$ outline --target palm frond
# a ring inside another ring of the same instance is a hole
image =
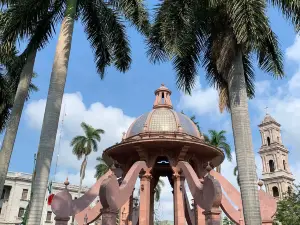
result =
[[[55,28],[56,24],[62,20],[62,15],[63,1],[55,1],[54,5],[51,6],[47,12],[41,18],[36,24],[32,33],[30,36],[27,46],[22,55],[28,54],[33,51],[36,50],[40,50],[44,48],[53,37],[53,34],[55,34]]]
[[[44,15],[48,13],[49,6],[51,5],[51,0],[44,0],[40,1],[32,0],[25,0],[21,1],[16,1],[14,4],[10,4],[8,8],[3,15],[3,19],[2,24],[3,22],[5,28],[2,33],[2,38],[4,42],[8,41],[9,42],[14,42],[18,38],[24,39],[28,37],[34,33],[36,22],[41,20]]]
[[[101,157],[97,157],[96,159],[98,162],[98,163],[95,167],[96,171],[95,176],[95,178],[99,179],[102,176],[109,170],[109,168],[106,164]]]
[[[283,55],[279,47],[277,37],[273,31],[268,27],[266,27],[262,32],[258,38],[258,40],[256,46],[256,50],[258,57],[258,59],[259,67],[266,72],[271,73],[276,79],[277,77],[281,78],[284,76],[283,65]]]
[[[148,12],[143,3],[143,0],[112,0],[111,3],[121,14],[123,14],[126,19],[130,21],[132,25],[136,27],[139,31],[147,36],[149,35],[150,25]]]
[[[247,1],[231,0],[227,0],[226,3],[226,12],[229,17],[233,31],[235,35],[238,45],[242,45],[246,43],[250,43],[257,39],[257,32],[261,31],[261,27],[267,24],[267,19],[265,15],[266,9],[266,0]]]
[[[297,0],[268,0],[272,5],[279,8],[279,10],[281,10],[283,15],[284,15],[287,20],[291,20],[297,31],[299,31],[300,27],[300,2]]]
[[[105,68],[113,63],[118,70],[125,72],[129,68],[131,61],[130,54],[130,50],[128,40],[125,31],[125,26],[123,25],[121,20],[115,11],[99,0],[94,0],[90,1],[83,1],[80,6],[81,14],[83,23],[90,43],[95,55],[95,61],[98,73],[103,80],[105,73]]]

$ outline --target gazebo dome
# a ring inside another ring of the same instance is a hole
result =
[[[197,138],[201,138],[201,135],[198,130],[197,127],[191,119],[185,115],[179,112],[174,111],[173,108],[170,97],[171,91],[166,87],[162,84],[160,88],[155,91],[156,98],[153,106],[153,110],[142,115],[135,120],[127,131],[126,138],[132,137],[141,133],[149,133],[172,132],[177,132],[193,136]]]

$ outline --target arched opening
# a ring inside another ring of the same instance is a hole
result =
[[[288,194],[291,195],[292,193],[292,187],[290,186],[288,186]]]
[[[269,164],[270,172],[275,172],[275,168],[274,161],[273,160],[269,160]]]
[[[272,189],[273,193],[273,197],[279,197],[279,191],[277,187],[275,185]]]
[[[286,163],[284,159],[283,161],[283,167],[285,171],[286,169]]]
[[[267,137],[267,145],[270,146],[270,137]]]

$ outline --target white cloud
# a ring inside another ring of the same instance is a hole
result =
[[[292,46],[288,47],[286,50],[286,55],[288,60],[294,61],[298,63],[299,63],[300,59],[300,53],[299,48],[300,50],[300,36],[298,35],[296,35],[295,40]]]
[[[83,184],[90,185],[94,182],[94,175],[95,171],[94,168],[96,164],[96,157],[101,156],[103,150],[121,140],[122,136],[122,132],[126,132],[130,125],[134,120],[135,118],[125,115],[121,109],[110,106],[105,107],[102,103],[98,102],[92,104],[88,107],[85,106],[83,99],[80,93],[71,93],[69,94],[64,94],[62,106],[65,110],[62,109],[60,121],[60,129],[62,129],[60,144],[59,143],[59,138],[57,138],[54,156],[52,161],[54,166],[56,162],[56,157],[59,149],[58,172],[56,176],[58,181],[64,181],[68,174],[71,183],[75,184],[79,184],[79,170],[82,160],[78,161],[76,157],[72,153],[72,149],[70,146],[70,141],[74,136],[83,134],[82,128],[80,127],[80,123],[84,121],[94,127],[103,129],[106,133],[101,136],[101,142],[99,143],[98,152],[94,152],[89,156],[88,161],[86,177]],[[40,131],[42,124],[46,102],[45,98],[37,101],[31,101],[27,106],[25,110],[26,121],[30,127]],[[63,127],[61,128],[63,111],[65,112]],[[59,137],[60,131],[58,131],[57,137]]]
[[[194,113],[195,113],[200,116],[201,115],[211,115],[220,114],[218,110],[218,95],[217,91],[213,88],[212,87],[206,88],[201,87],[200,81],[199,79],[196,85],[196,86],[193,90],[190,96],[183,93],[181,93],[180,100],[178,106],[180,109],[192,111]]]
[[[300,159],[300,155],[297,148],[300,144],[299,134],[300,126],[300,94],[299,90],[300,86],[300,38],[297,34],[293,45],[286,49],[286,57],[289,63],[294,64],[295,72],[292,76],[279,86],[278,82],[269,80],[261,81],[256,83],[257,90],[258,90],[256,98],[251,103],[252,108],[259,113],[260,121],[265,115],[264,107],[268,106],[268,112],[275,120],[281,124],[283,143],[290,151],[289,162],[297,184],[300,180],[300,167],[298,166]]]

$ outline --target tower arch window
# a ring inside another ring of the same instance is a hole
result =
[[[273,160],[269,160],[269,164],[270,172],[275,172],[275,165]]]
[[[273,197],[279,197],[279,192],[278,187],[274,186],[272,189],[273,195]]]
[[[288,194],[291,195],[292,193],[292,187],[290,186],[288,186]]]
[[[283,161],[283,167],[285,171],[286,169],[286,163],[284,159]]]
[[[267,137],[267,145],[270,146],[270,137]]]

